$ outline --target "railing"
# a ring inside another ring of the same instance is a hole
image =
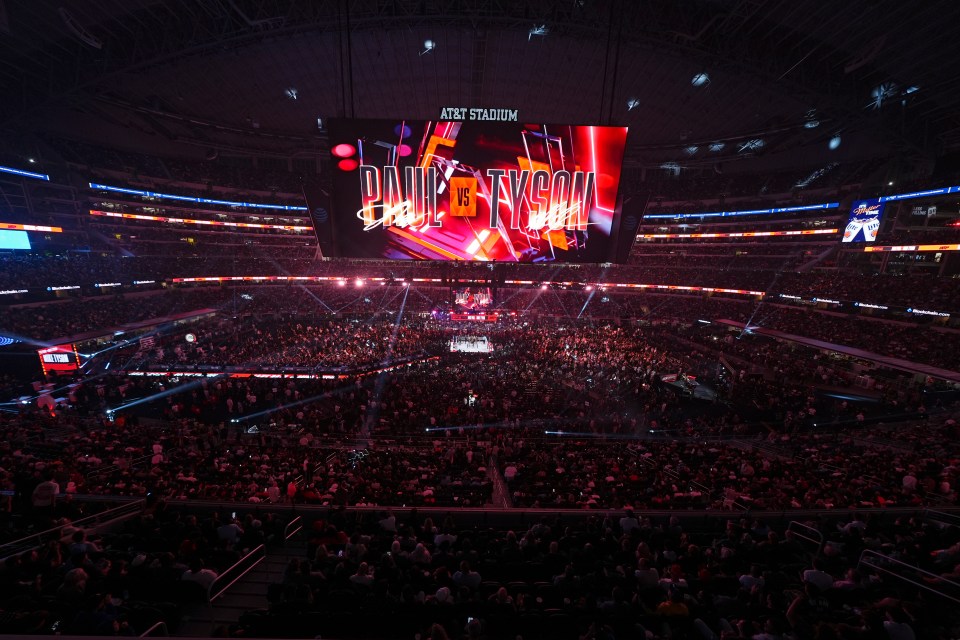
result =
[[[851,438],[855,442],[864,446],[870,446],[883,448],[898,451],[912,452],[916,450],[916,444],[903,442],[892,440],[876,438],[867,438],[855,436]]]
[[[136,500],[69,523],[0,545],[0,561],[41,545],[46,541],[54,539],[58,540],[63,537],[63,531],[66,527],[79,528],[88,528],[128,517],[140,511],[144,504],[144,500]]]
[[[926,590],[960,605],[960,584],[939,575],[868,549],[862,552],[858,564],[858,569],[866,567],[876,572],[885,574],[918,588]]]
[[[93,478],[104,474],[113,472],[121,468],[121,465],[117,464],[113,464],[100,467],[91,471],[86,474],[86,478]],[[146,454],[137,458],[130,460],[127,468],[134,468],[145,462],[152,460],[155,454],[151,453],[152,454]],[[177,449],[172,449],[163,452],[159,455],[165,455]]]
[[[266,548],[262,543],[218,576],[210,586],[207,591],[207,596],[208,602],[212,605],[218,599],[232,586],[266,558]]]
[[[326,456],[323,463],[315,466],[311,472],[311,475],[314,475],[322,468],[340,455],[338,451],[334,451]],[[302,474],[294,477],[294,482],[299,490],[303,489],[306,484],[307,479],[306,475]],[[340,444],[338,449],[342,450],[350,447],[345,444]]]
[[[823,548],[825,540],[822,532],[815,528],[792,519],[787,526],[787,532],[792,533],[793,536],[816,545],[816,551],[811,555],[815,557],[819,556]]]
[[[923,519],[949,526],[960,526],[960,514],[950,513],[938,510],[926,509],[923,514]]]
[[[283,541],[285,542],[289,540],[303,529],[302,520],[302,516],[297,516],[287,524],[283,533]]]
[[[393,505],[350,506],[297,503],[297,511],[305,517],[328,518],[331,512],[343,509],[349,513],[377,513],[389,507],[398,517],[409,515],[414,507],[419,514],[428,514],[436,520],[452,514],[463,517],[464,525],[479,518],[494,518],[498,521],[519,521],[525,518],[537,520],[546,517],[560,517],[574,521],[623,512],[613,507],[593,509],[571,508],[543,508],[529,507],[508,509],[486,507],[434,506],[425,505],[404,507]],[[767,522],[781,522],[786,524],[791,520],[847,519],[854,513],[891,521],[900,517],[923,517],[927,510],[924,506],[889,506],[885,507],[859,508],[752,509],[752,515]],[[280,515],[291,513],[289,503],[259,503],[255,505],[245,502],[194,499],[196,500],[171,501],[168,506],[188,512],[208,515],[211,510],[226,511],[270,512]],[[730,517],[729,513],[704,508],[696,509],[634,509],[646,517],[666,519],[673,516],[683,521],[726,519]],[[76,501],[141,504],[143,500],[119,496],[84,495],[75,496]],[[943,507],[939,512],[960,514],[960,507]]]
[[[169,632],[166,623],[163,621],[159,621],[150,627],[138,637],[148,637],[156,635],[164,637],[169,637]]]

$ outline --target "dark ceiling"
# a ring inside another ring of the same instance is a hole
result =
[[[692,164],[763,154],[823,155],[833,135],[857,141],[864,155],[912,154],[929,157],[960,147],[960,22],[960,3],[950,0],[908,3],[885,0],[782,0],[696,1],[568,0],[521,2],[508,0],[73,0],[69,2],[0,0],[0,125],[11,131],[55,129],[77,112],[112,126],[130,126],[180,142],[216,147],[245,146],[302,154],[325,145],[317,120],[334,116],[436,118],[441,105],[510,106],[526,121],[629,124],[628,162],[653,165],[673,159]],[[710,82],[698,87],[691,79],[707,73]]]

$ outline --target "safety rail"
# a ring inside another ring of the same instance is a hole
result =
[[[892,440],[877,438],[869,438],[853,436],[852,440],[857,443],[866,446],[880,447],[897,451],[911,452],[916,451],[916,443],[908,443]]]
[[[165,622],[161,620],[152,625],[138,637],[150,637],[156,635],[164,637],[169,637],[169,633],[168,628]]]
[[[465,520],[495,517],[499,520],[521,520],[525,518],[537,521],[545,517],[560,517],[574,520],[621,513],[622,509],[612,507],[589,509],[578,508],[520,507],[507,510],[498,507],[480,506],[469,507],[421,505],[404,507],[395,505],[347,506],[337,504],[297,503],[294,509],[306,518],[315,517],[324,518],[334,511],[344,510],[348,513],[378,513],[386,509],[392,510],[399,518],[410,514],[413,509],[418,513],[431,515],[435,520],[453,514],[462,515]],[[844,519],[854,513],[886,520],[901,517],[922,517],[926,510],[924,506],[893,506],[884,507],[777,509],[752,509],[751,515],[767,522],[787,522],[798,519],[818,520],[827,518]],[[202,514],[211,511],[254,511],[261,513],[290,514],[290,503],[257,503],[217,500],[192,499],[188,500],[171,500],[168,506]],[[677,517],[681,520],[729,519],[730,513],[707,509],[643,509],[635,507],[635,511],[651,518]],[[127,505],[143,500],[128,497],[91,495],[76,495],[76,501],[123,503]],[[944,507],[939,511],[960,514],[960,507]]]
[[[714,489],[695,480],[683,480],[675,470],[663,470],[664,473],[680,483],[685,483],[691,490],[696,490],[702,495],[712,498],[715,492]],[[652,469],[660,469],[659,465],[653,460],[644,456],[636,450],[627,446],[626,451],[631,454]],[[738,501],[734,500],[726,503],[740,511],[746,512],[750,511],[751,506]]]
[[[811,555],[815,557],[819,556],[822,551],[825,541],[823,533],[815,528],[795,520],[788,522],[787,532],[793,534],[793,536],[802,540],[816,544],[816,551]]]
[[[325,457],[324,462],[314,467],[311,472],[311,475],[314,475],[325,466],[340,455],[338,451],[334,451]],[[297,475],[293,480],[298,490],[303,489],[306,484],[307,478],[305,474]],[[343,445],[342,449],[346,449],[348,445]],[[356,446],[353,447],[355,450]]]
[[[923,519],[949,526],[960,526],[960,514],[956,514],[932,509],[928,509],[923,512]]]
[[[211,606],[218,599],[231,587],[265,559],[266,555],[266,545],[260,544],[223,572],[213,581],[207,591],[207,599]]]
[[[858,570],[865,567],[892,577],[918,588],[923,589],[960,605],[960,583],[950,580],[939,575],[890,557],[875,551],[866,549],[861,554],[858,564]],[[916,575],[914,576],[906,575],[908,571]],[[941,588],[935,588],[935,584]]]
[[[285,542],[289,540],[303,529],[302,517],[298,515],[289,522],[284,529],[283,536],[283,541]]]
[[[89,472],[85,476],[87,479],[92,478],[116,471],[122,468],[120,464],[113,464],[100,467]],[[130,460],[127,467],[131,469],[151,460],[156,454],[150,453]],[[159,455],[165,455],[177,449],[172,449],[163,452]]]
[[[145,501],[141,499],[128,503],[49,529],[0,545],[0,561],[12,556],[37,547],[50,540],[59,540],[64,536],[63,532],[67,527],[76,528],[87,528],[125,518],[138,512],[142,509]]]
[[[730,439],[730,444],[746,448],[751,448],[763,453],[782,459],[790,459],[792,454],[784,451],[779,447],[764,440],[753,441],[740,438]]]

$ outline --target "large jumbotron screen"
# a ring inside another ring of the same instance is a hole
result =
[[[335,228],[340,255],[350,257],[399,259],[540,262],[605,262],[612,259],[614,231],[619,223],[618,193],[627,127],[613,127],[508,123],[333,119],[328,124],[333,165]]]

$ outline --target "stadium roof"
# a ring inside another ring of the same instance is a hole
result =
[[[917,3],[859,0],[838,3],[815,0],[650,0],[533,0],[74,0],[69,3],[0,1],[0,126],[41,130],[83,115],[84,121],[128,127],[176,141],[215,146],[242,134],[252,144],[284,144],[287,154],[316,148],[325,142],[321,121],[332,116],[436,118],[441,106],[515,107],[524,121],[630,124],[628,161],[651,164],[671,160],[691,164],[782,152],[824,156],[831,138],[842,133],[841,153],[855,143],[866,156],[906,151],[929,155],[960,147],[960,75],[950,70],[960,55],[960,5],[952,0]]]

